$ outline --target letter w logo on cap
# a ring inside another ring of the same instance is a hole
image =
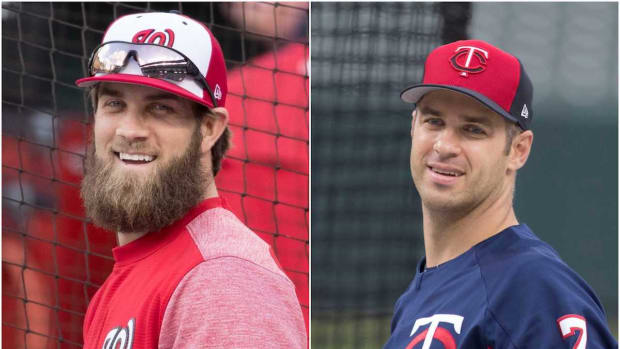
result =
[[[468,77],[468,73],[479,73],[485,70],[488,57],[488,52],[482,49],[472,46],[460,46],[455,50],[455,54],[450,59],[451,64],[455,70],[462,72],[459,74],[464,77]],[[464,58],[465,62],[462,62]]]
[[[165,29],[166,35],[162,32],[155,32],[155,29],[146,29],[140,31],[133,36],[132,41],[134,43],[142,43],[157,44],[163,46],[172,47],[174,43],[174,39],[175,37],[174,32],[170,29]]]

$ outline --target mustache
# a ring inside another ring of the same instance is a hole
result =
[[[131,141],[124,138],[118,138],[112,143],[111,147],[112,151],[116,152],[131,153],[140,153],[153,156],[157,155],[157,152],[151,148],[151,146],[145,141]]]

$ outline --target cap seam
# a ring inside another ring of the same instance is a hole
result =
[[[515,102],[515,100],[520,83],[521,79],[521,63],[516,57],[512,57],[517,61],[518,67],[517,78],[513,83],[514,85],[511,91],[512,95],[510,100],[510,104],[508,107],[509,114]]]

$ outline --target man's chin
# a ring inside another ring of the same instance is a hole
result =
[[[126,185],[131,185],[135,187],[144,187],[148,182],[152,182],[156,175],[155,173],[137,173],[129,171],[124,171],[120,170],[122,171],[115,172],[111,174],[114,178],[116,183],[122,183]]]
[[[468,205],[453,191],[445,191],[443,192],[439,192],[427,193],[421,194],[422,202],[424,206],[431,210],[439,212],[453,212],[459,211]]]

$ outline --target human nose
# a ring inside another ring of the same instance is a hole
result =
[[[137,141],[144,140],[148,137],[149,131],[145,123],[143,118],[142,118],[134,112],[129,112],[122,116],[117,128],[116,129],[116,136],[122,137],[130,141]]]
[[[437,153],[440,158],[447,158],[454,157],[459,155],[461,150],[458,140],[457,136],[454,132],[449,129],[445,129],[440,133],[438,134],[433,146],[433,151]]]

